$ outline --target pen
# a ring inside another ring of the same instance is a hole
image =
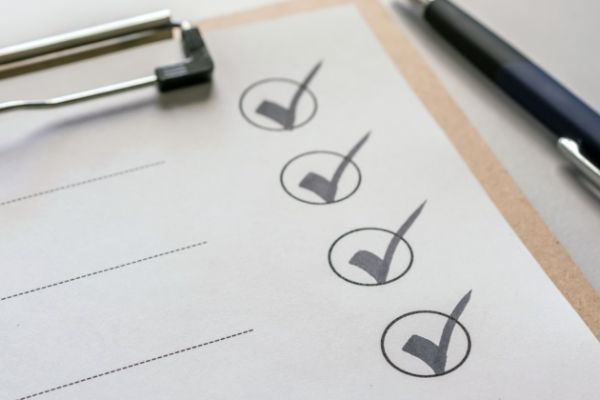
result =
[[[448,0],[411,0],[421,10],[425,20],[454,47],[468,59],[482,72],[514,100],[527,110],[557,136],[557,144],[562,154],[578,168],[587,178],[600,187],[600,115],[576,96],[522,54]]]

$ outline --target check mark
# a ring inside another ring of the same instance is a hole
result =
[[[369,251],[365,250],[360,250],[354,254],[349,263],[357,267],[362,269],[374,278],[376,282],[380,284],[386,282],[392,260],[398,246],[400,242],[421,213],[426,203],[424,201],[409,217],[392,237],[386,249],[383,259]]]
[[[443,329],[438,345],[429,340],[418,335],[412,335],[402,349],[406,352],[422,360],[437,374],[444,374],[447,360],[447,353],[449,346],[450,340],[458,319],[464,310],[470,299],[471,291],[469,291],[459,302],[454,309],[451,314],[452,319],[448,319]]]
[[[296,110],[300,99],[302,95],[306,90],[308,86],[317,73],[323,63],[319,61],[312,69],[296,90],[288,106],[286,107],[274,102],[265,99],[257,108],[255,112],[268,118],[278,123],[286,130],[293,130],[296,117]]]
[[[328,204],[334,202],[337,193],[338,185],[343,173],[354,157],[370,136],[370,132],[368,132],[350,151],[343,159],[336,169],[331,179],[328,179],[314,172],[309,172],[302,180],[299,185],[302,188],[312,191],[324,200]]]

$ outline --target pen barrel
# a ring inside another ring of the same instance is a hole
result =
[[[595,162],[600,163],[600,116],[590,107],[507,43],[456,6],[446,0],[435,0],[426,7],[424,16],[431,26],[503,90],[558,136],[571,138],[579,142],[582,152]]]
[[[531,62],[513,62],[502,66],[497,72],[494,81],[509,95],[526,109],[549,129],[559,137],[570,138],[578,142],[582,153],[596,165],[600,165],[600,115],[545,72]]]

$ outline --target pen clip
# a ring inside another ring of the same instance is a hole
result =
[[[587,178],[599,188],[600,188],[600,169],[581,153],[579,145],[575,140],[563,137],[558,140],[558,147],[562,154]]]

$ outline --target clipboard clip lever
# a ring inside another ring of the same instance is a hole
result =
[[[50,54],[129,35],[151,31],[178,28],[180,32],[185,59],[179,63],[155,68],[154,74],[141,78],[44,100],[17,100],[0,103],[0,112],[24,109],[46,109],[93,99],[157,84],[161,93],[185,87],[206,83],[211,80],[214,64],[198,28],[183,20],[172,20],[170,11],[165,10],[98,26],[0,49],[0,65],[18,62]]]

